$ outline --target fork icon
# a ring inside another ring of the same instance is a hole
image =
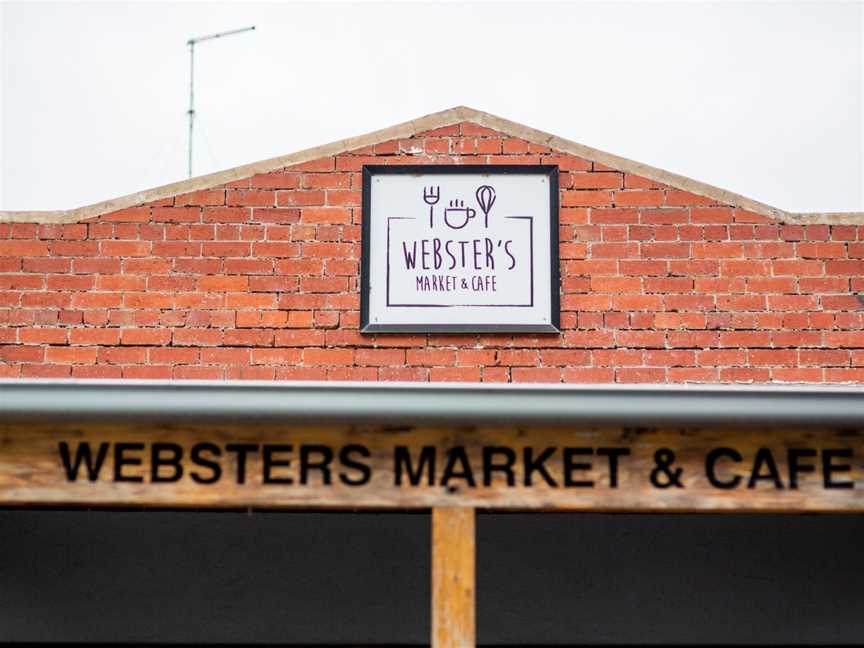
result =
[[[434,222],[434,205],[440,200],[440,186],[429,186],[428,188],[424,188],[423,198],[425,203],[430,206],[429,219],[429,225],[432,229]]]

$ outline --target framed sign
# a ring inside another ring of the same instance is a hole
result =
[[[555,332],[559,331],[558,170],[556,166],[452,166],[364,166],[361,277],[361,332]]]

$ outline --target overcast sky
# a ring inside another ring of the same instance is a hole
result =
[[[0,87],[0,209],[58,209],[75,207],[185,178],[189,37],[255,24],[257,31],[199,45],[196,50],[197,134],[195,140],[195,175],[276,156],[398,123],[461,103],[607,151],[704,181],[791,211],[864,210],[864,10],[862,2],[774,3],[406,3],[158,4],[5,2],[0,5],[2,76]]]

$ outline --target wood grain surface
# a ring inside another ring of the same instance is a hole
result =
[[[714,429],[466,427],[458,428],[349,426],[337,427],[296,427],[248,424],[145,425],[129,424],[0,424],[0,506],[60,506],[248,508],[401,508],[464,507],[534,510],[650,511],[864,511],[864,434],[861,429]],[[73,470],[84,443],[95,460],[102,451],[103,461],[92,482],[83,463]]]
[[[475,645],[476,624],[475,599],[475,513],[473,509],[462,507],[435,507],[432,511],[432,648],[458,648]]]

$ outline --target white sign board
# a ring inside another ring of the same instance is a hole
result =
[[[363,332],[396,331],[519,331],[558,332],[559,320],[558,242],[558,174],[555,166],[368,166],[364,167],[362,252],[361,327]]]

